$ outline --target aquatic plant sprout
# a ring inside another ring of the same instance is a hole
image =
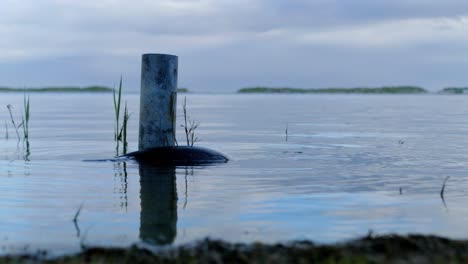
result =
[[[122,124],[120,127],[120,111],[121,107],[122,87],[122,76],[120,79],[118,91],[113,90],[113,98],[115,117],[115,122],[116,122],[114,130],[114,139],[116,143],[116,154],[119,155],[120,141],[123,145],[122,154],[126,154],[128,145],[127,138],[127,129],[128,121],[131,115],[128,113],[127,102],[125,104],[124,114]]]
[[[127,129],[128,121],[130,117],[130,114],[128,113],[127,102],[125,102],[124,114],[123,118],[123,122],[121,132],[121,136],[123,144],[123,151],[122,151],[124,155],[127,153],[128,142],[127,141]]]
[[[122,76],[120,79],[118,93],[117,97],[116,95],[116,91],[114,87],[113,92],[113,99],[115,115],[116,124],[115,129],[114,138],[116,142],[117,140],[117,148],[118,146],[119,126],[120,107],[121,101],[122,81]]]
[[[29,136],[29,131],[30,109],[30,101],[29,96],[24,95],[23,102],[23,106],[24,114],[22,118],[22,120],[19,124],[19,125],[16,124],[15,119],[13,115],[13,106],[10,104],[7,105],[7,109],[8,109],[11,121],[12,124],[16,133],[18,141],[18,145],[21,140],[21,136],[20,135],[19,130],[22,126],[23,130],[23,142],[26,146],[24,159],[29,160],[30,153]],[[5,138],[9,140],[9,135],[7,122],[5,120]]]
[[[30,152],[29,135],[29,129],[30,109],[30,103],[29,96],[26,97],[26,94],[24,94],[23,106],[24,110],[24,116],[22,124],[23,126],[23,133],[24,135],[23,142],[26,146],[26,149],[24,159],[28,161],[29,161]]]
[[[186,97],[184,97],[183,110],[184,120],[184,124],[180,126],[183,127],[185,132],[187,146],[193,146],[194,144],[195,143],[199,141],[199,138],[195,136],[195,130],[199,127],[200,123],[200,122],[190,119],[187,113],[186,101]]]
[[[13,108],[11,104],[8,104],[7,107],[8,108],[11,120],[12,123],[14,128],[17,135],[18,141],[20,140],[20,136],[18,130],[18,128],[15,123],[12,111],[12,107]]]
[[[30,110],[30,103],[29,96],[26,97],[26,93],[24,96],[24,117],[23,124],[24,140],[28,140],[29,138],[29,128]]]

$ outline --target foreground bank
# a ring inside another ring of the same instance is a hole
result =
[[[344,243],[333,245],[317,245],[308,241],[301,241],[284,244],[269,245],[260,243],[244,244],[234,244],[220,241],[210,240],[201,241],[194,244],[159,250],[157,253],[142,248],[132,247],[123,249],[111,248],[86,248],[79,254],[50,259],[45,254],[16,256],[5,256],[0,259],[0,263],[468,263],[468,240],[453,240],[434,236],[412,235],[407,236],[388,235],[384,236],[369,236]]]

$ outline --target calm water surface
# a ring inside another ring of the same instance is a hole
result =
[[[74,252],[80,249],[80,244],[106,246],[125,246],[136,243],[153,246],[187,243],[207,237],[236,242],[264,241],[273,242],[306,239],[327,243],[364,235],[370,230],[376,233],[418,233],[442,235],[454,238],[468,238],[468,96],[421,95],[415,96],[349,95],[187,95],[190,116],[202,123],[197,132],[202,141],[197,144],[226,153],[232,160],[226,165],[203,167],[152,168],[140,166],[136,163],[88,162],[83,160],[112,158],[116,154],[113,138],[114,118],[111,94],[31,94],[30,147],[29,161],[25,161],[25,150],[22,143],[18,145],[6,105],[12,104],[16,120],[20,120],[23,94],[2,93],[0,101],[0,254],[46,249],[55,254]],[[137,150],[139,98],[137,94],[125,94],[131,114],[129,128],[129,151]],[[450,176],[445,192],[445,206],[439,194],[445,176]],[[76,225],[72,221],[79,206],[83,206]],[[9,139],[5,138],[4,120],[8,122]],[[178,130],[179,142],[183,142],[182,130]]]

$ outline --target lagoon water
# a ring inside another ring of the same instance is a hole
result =
[[[188,113],[201,123],[197,133],[201,141],[197,144],[226,153],[232,160],[227,164],[201,167],[153,168],[140,166],[134,162],[89,162],[84,160],[113,158],[116,153],[113,138],[114,118],[111,94],[31,94],[30,153],[27,157],[23,144],[17,142],[6,105],[13,105],[15,118],[19,121],[23,102],[23,93],[2,93],[0,101],[0,254],[46,249],[54,255],[79,251],[81,244],[97,246],[127,246],[135,243],[148,246],[180,245],[208,237],[235,242],[263,241],[269,243],[308,239],[321,243],[330,243],[366,235],[371,229],[374,234],[409,233],[435,234],[455,238],[468,238],[468,96],[422,95],[243,95],[187,94]],[[139,95],[123,94],[132,115],[129,124],[129,151],[137,150]],[[442,201],[440,191],[446,176],[450,176]],[[178,129],[178,142],[184,144],[183,131]],[[8,123],[9,139],[5,138],[4,120]],[[72,220],[82,204],[76,225]],[[184,95],[179,94],[179,106]]]

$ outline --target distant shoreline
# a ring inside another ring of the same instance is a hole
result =
[[[444,94],[468,94],[468,87],[449,87],[445,88],[441,91],[440,91],[437,93]]]
[[[112,88],[101,86],[89,86],[87,87],[51,87],[29,88],[18,88],[4,87],[0,87],[0,92],[29,92],[27,93],[36,92],[42,93],[45,92],[94,92],[112,92],[113,90]]]
[[[281,93],[285,94],[292,93],[316,93],[339,94],[423,94],[429,92],[423,88],[415,86],[389,86],[387,87],[368,87],[346,88],[328,88],[312,89],[292,88],[286,87],[282,88],[262,87],[253,87],[243,88],[237,91],[239,93]]]
[[[32,93],[56,93],[60,92],[60,93],[64,92],[69,93],[109,93],[113,91],[113,89],[109,87],[102,86],[98,86],[78,87],[71,86],[69,87],[50,87],[28,88],[20,88],[4,87],[0,87],[0,93],[4,92],[5,93],[23,92]],[[190,91],[186,88],[179,88],[176,90],[180,93],[189,93]]]
[[[448,87],[438,91],[430,91],[418,86],[393,86],[371,87],[338,88],[302,88],[280,87],[271,87],[260,86],[256,87],[249,87],[240,89],[233,93],[242,94],[436,94],[457,95],[468,94],[468,87]],[[74,86],[52,86],[48,87],[24,88],[4,87],[0,87],[0,93],[54,93],[111,93],[113,88],[102,86],[88,86],[84,87]],[[178,88],[177,93],[195,93],[186,88]]]

